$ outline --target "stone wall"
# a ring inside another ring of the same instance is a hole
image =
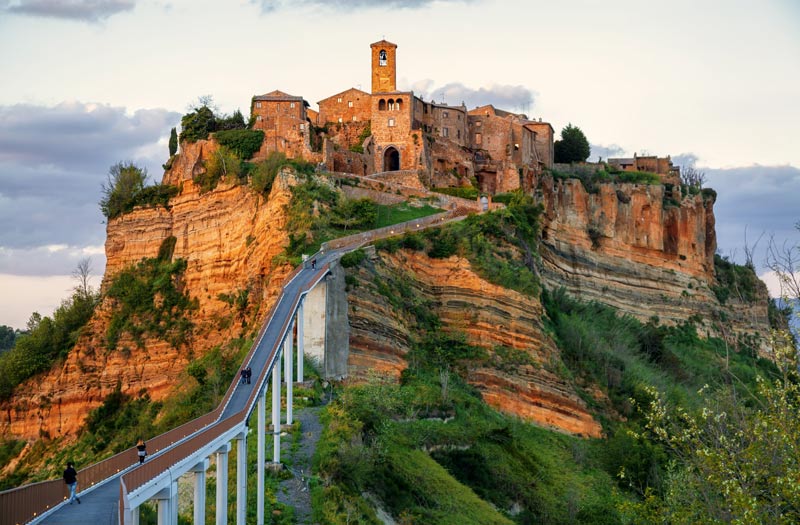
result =
[[[320,125],[327,123],[340,123],[344,124],[354,122],[369,122],[372,114],[371,101],[371,95],[354,87],[340,93],[319,101],[319,119]]]

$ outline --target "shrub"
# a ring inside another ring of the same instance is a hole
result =
[[[234,152],[224,146],[220,146],[205,162],[206,172],[193,175],[193,181],[200,186],[200,194],[205,193],[214,189],[217,185],[220,179],[224,178],[230,182],[238,182],[241,171],[241,161]]]
[[[479,192],[477,188],[469,186],[470,187],[441,187],[431,189],[435,192],[457,197],[474,200],[479,196]]]
[[[204,105],[181,117],[181,124],[182,130],[180,134],[180,142],[185,141],[191,143],[208,138],[209,133],[213,132],[216,128],[215,117],[212,110],[208,106]]]
[[[357,266],[366,258],[366,253],[363,249],[359,249],[349,252],[342,256],[340,260],[342,267],[347,268],[351,268]]]
[[[214,137],[220,145],[227,147],[241,159],[245,160],[249,159],[260,149],[264,139],[264,132],[260,130],[238,129],[230,129],[232,130],[218,131],[214,134]]]
[[[113,218],[131,211],[135,204],[136,195],[143,189],[147,174],[146,169],[140,168],[132,163],[120,162],[110,167],[107,182],[102,185],[102,196],[100,202],[101,210],[106,218]]]
[[[170,135],[168,147],[169,147],[169,156],[172,157],[177,153],[178,145],[178,139],[176,129],[174,126],[171,130]]]

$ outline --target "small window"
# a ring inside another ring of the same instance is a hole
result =
[[[482,126],[482,122],[481,121],[477,121],[475,124],[476,127],[480,127]]]
[[[386,103],[385,99],[381,99],[379,100],[378,109],[381,111],[386,110]]]
[[[461,114],[457,114],[457,118],[460,122],[461,116]]]
[[[293,108],[291,109],[295,108],[295,103],[293,102],[290,103],[290,108]]]
[[[389,118],[388,121],[388,126],[390,127],[394,127],[395,125],[395,119],[393,118]]]
[[[389,99],[388,102],[388,109],[391,111],[393,111],[398,108],[396,108],[394,99]]]
[[[442,118],[448,118],[448,113],[447,111],[443,111],[442,114]]]
[[[458,129],[457,132],[457,139],[460,139],[461,138],[460,129]]]
[[[352,115],[352,121],[354,121],[354,122],[358,120],[357,118],[358,117],[354,115],[353,117]]]
[[[257,121],[261,121],[262,120],[262,116],[260,115],[259,114],[256,118]]]
[[[257,101],[256,104],[256,108],[260,108],[262,107],[262,103],[259,101]]]
[[[338,120],[339,123],[342,123],[343,122],[343,118],[341,117],[339,117]]]
[[[337,98],[337,103],[341,103],[342,102],[342,98],[340,97]]]
[[[353,101],[348,101],[348,107],[352,108],[354,104],[353,105]]]
[[[447,127],[443,127],[442,130],[442,137],[449,137],[449,130]]]
[[[299,129],[302,130],[300,131],[305,130],[305,124],[300,124]]]
[[[482,134],[480,133],[476,133],[475,136],[475,143],[479,145],[482,143]]]
[[[396,110],[401,110],[402,99],[397,99],[396,102]]]
[[[380,50],[379,55],[379,65],[382,66],[386,66],[387,64],[387,54],[385,50]]]

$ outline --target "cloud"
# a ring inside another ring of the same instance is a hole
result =
[[[696,154],[689,152],[671,156],[671,159],[674,165],[682,167],[695,167],[697,162],[699,158]]]
[[[142,109],[128,115],[125,108],[91,103],[65,102],[53,107],[26,105],[0,106],[0,225],[0,273],[62,273],[71,271],[75,258],[70,251],[103,244],[105,235],[98,204],[109,167],[118,161],[129,160],[148,169],[152,179],[160,181],[161,166],[168,154],[165,141],[171,127],[177,124],[181,115],[161,109]],[[54,250],[45,255],[35,252],[39,247],[67,245],[71,250]]]
[[[591,161],[596,161],[600,158],[607,160],[608,158],[623,157],[625,154],[625,150],[620,146],[616,144],[612,144],[607,146],[603,145],[591,144],[591,151],[589,159]]]
[[[283,8],[290,7],[295,7],[299,5],[325,7],[335,9],[372,8],[413,9],[425,7],[434,3],[470,3],[475,0],[385,0],[381,2],[377,2],[373,0],[251,0],[251,3],[260,6],[263,13],[270,13]]]
[[[789,165],[781,166],[754,166],[725,169],[697,168],[707,174],[707,186],[715,189],[718,196],[714,207],[719,251],[732,257],[737,262],[744,262],[745,230],[748,245],[752,246],[763,232],[763,237],[756,248],[753,261],[760,273],[766,271],[765,260],[767,244],[771,235],[779,245],[786,242],[792,245],[800,245],[800,232],[795,226],[800,220],[800,209],[797,205],[797,197],[800,193],[800,169]]]
[[[443,86],[436,86],[432,80],[427,79],[413,83],[410,89],[422,98],[439,102],[445,102],[452,105],[458,105],[464,102],[468,109],[488,104],[492,104],[499,109],[518,112],[527,112],[533,107],[535,95],[533,91],[521,85],[503,85],[495,84],[488,87],[472,88],[457,82],[448,83]]]
[[[119,13],[132,10],[136,5],[136,0],[17,0],[0,5],[3,11],[11,13],[32,16],[76,20],[88,22],[99,22]]]

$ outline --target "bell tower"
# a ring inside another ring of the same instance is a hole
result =
[[[372,70],[371,74],[372,78],[372,93],[392,92],[396,91],[396,51],[397,45],[385,40],[382,40],[371,44]]]

